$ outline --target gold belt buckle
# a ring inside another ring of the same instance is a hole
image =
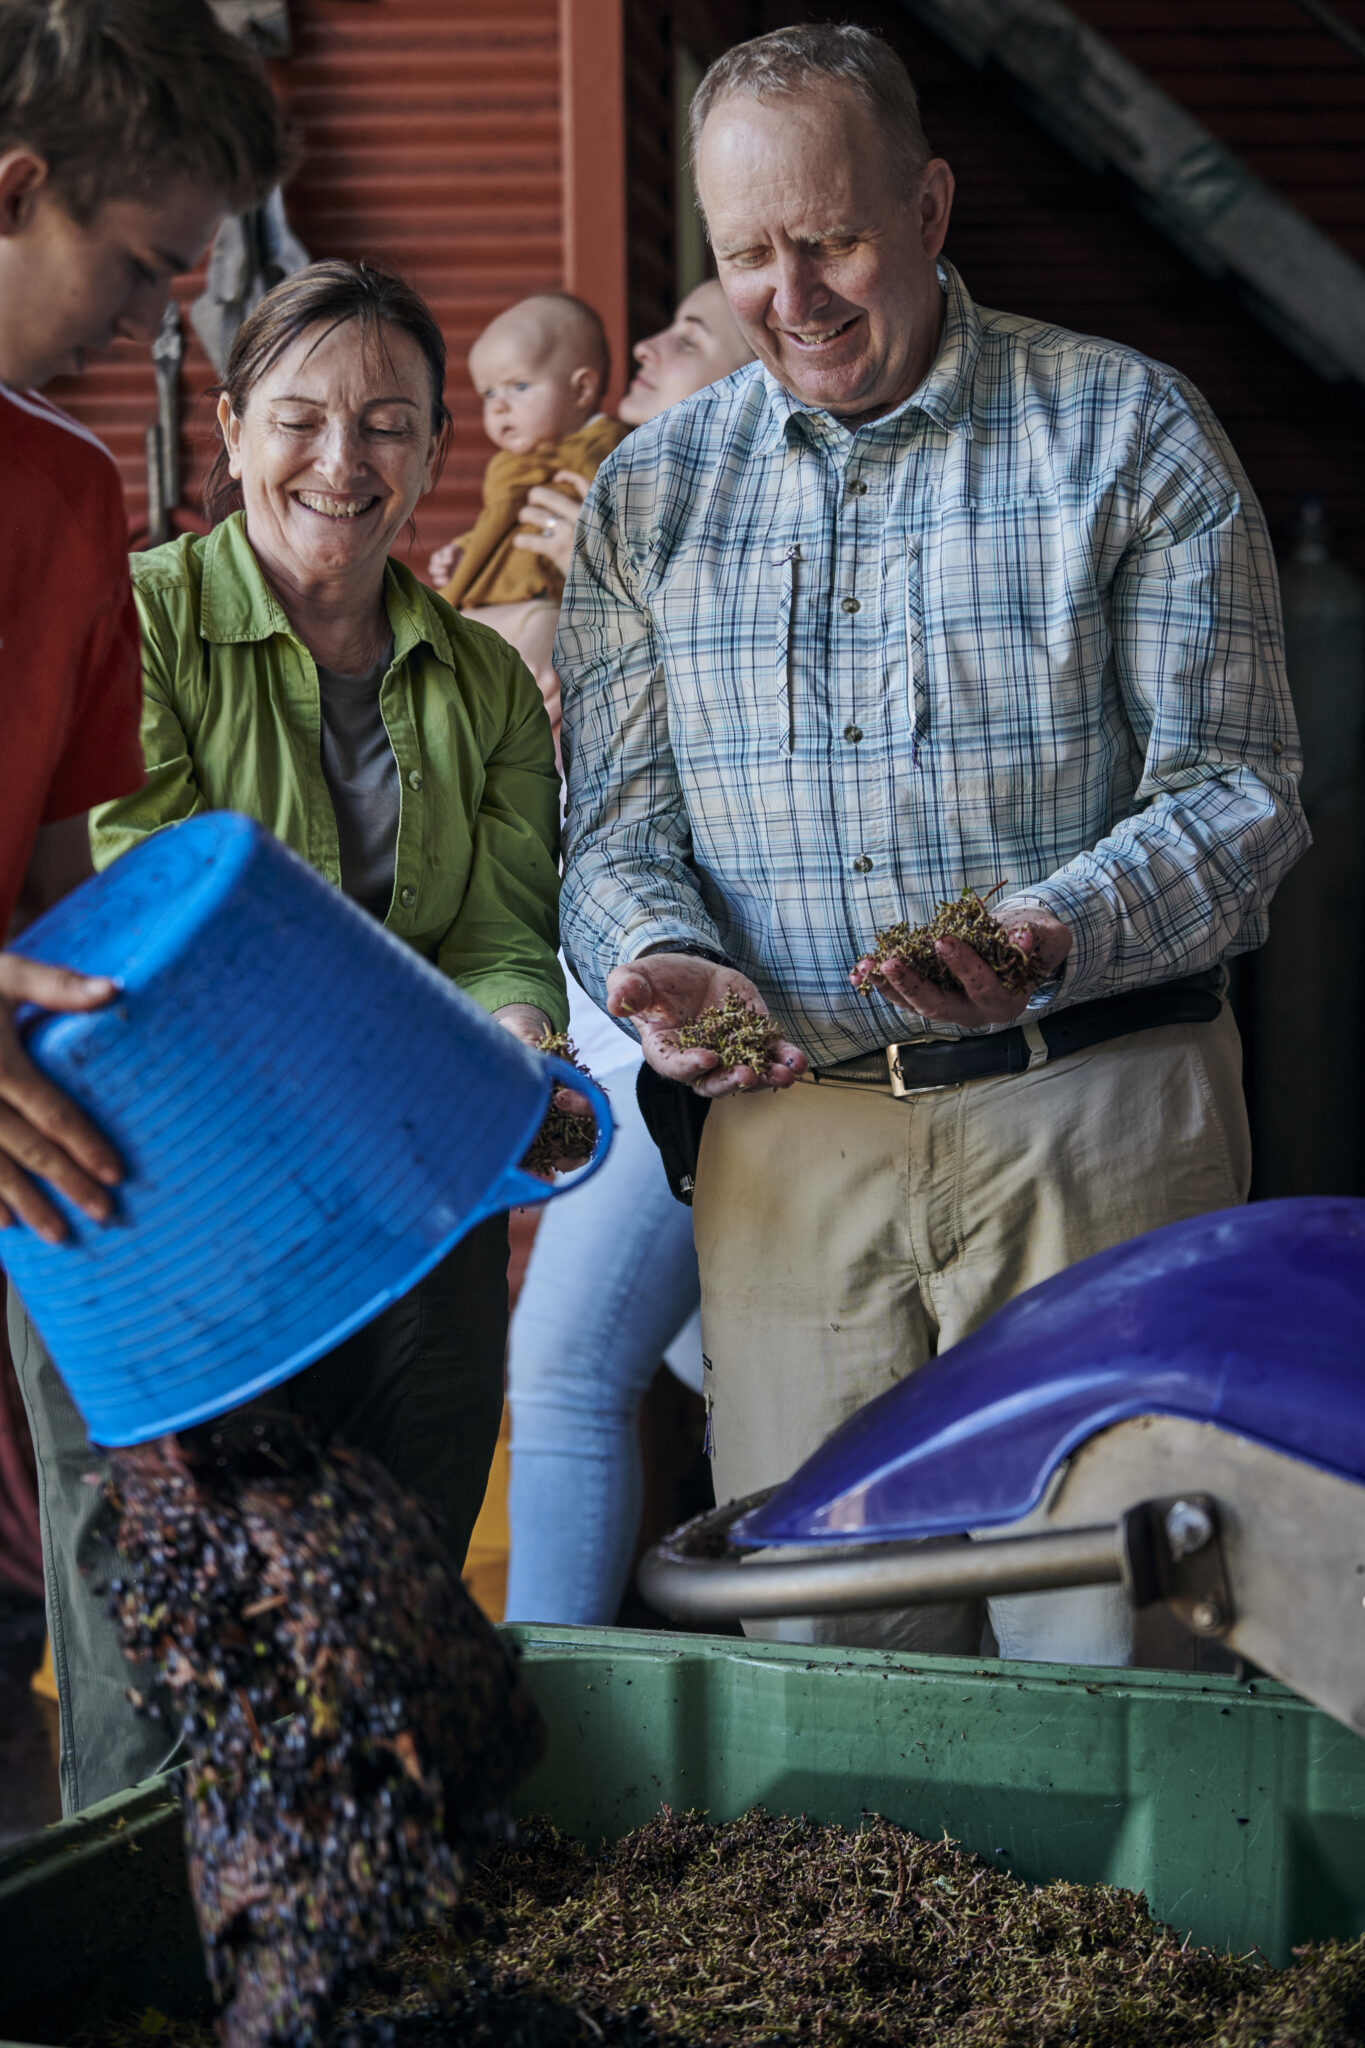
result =
[[[931,1033],[919,1039],[896,1042],[886,1047],[885,1051],[892,1094],[897,1100],[933,1092],[960,1084],[950,1081],[909,1086],[905,1083],[900,1068],[900,1055],[903,1050],[944,1042]],[[1026,1014],[1018,1026],[1029,1048],[1029,1058],[1026,1071],[1031,1072],[1048,1061],[1050,1056],[1048,1044],[1036,1019]]]
[[[910,1086],[905,1083],[900,1068],[900,1055],[903,1049],[912,1049],[919,1045],[936,1042],[930,1033],[922,1039],[896,1042],[884,1048],[893,1098],[901,1099],[926,1093],[937,1092],[942,1088],[952,1084],[943,1082]]]

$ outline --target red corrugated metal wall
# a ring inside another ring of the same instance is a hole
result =
[[[295,55],[274,68],[277,85],[301,132],[306,158],[289,196],[291,221],[313,256],[369,257],[400,269],[430,298],[452,356],[448,392],[458,429],[443,482],[419,510],[416,559],[471,521],[488,452],[464,371],[464,355],[482,324],[517,297],[564,282],[560,0],[294,0]],[[154,386],[146,349],[122,344],[84,377],[53,387],[51,395],[104,437],[120,462],[135,530],[146,519],[142,433],[155,414]],[[182,453],[192,478],[202,474],[212,409],[201,397],[214,375],[195,342],[187,353],[183,383],[187,420]],[[200,288],[197,278],[180,289],[186,304]]]

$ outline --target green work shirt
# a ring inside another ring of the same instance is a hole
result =
[[[384,923],[489,1011],[514,1003],[535,1004],[562,1030],[567,1024],[565,984],[557,956],[558,783],[550,724],[535,682],[515,651],[492,630],[461,617],[392,559],[385,570],[385,602],[394,638],[393,656],[380,688],[380,708],[400,773],[401,803],[393,894]],[[144,686],[142,738],[148,780],[136,794],[98,807],[91,814],[92,857],[100,869],[154,832],[207,810],[232,809],[254,816],[330,881],[342,885],[337,823],[322,765],[320,693],[316,665],[262,576],[238,512],[203,537],[188,535],[131,559],[142,633]]]

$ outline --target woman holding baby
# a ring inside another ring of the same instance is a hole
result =
[[[676,1202],[635,1102],[638,1041],[601,1013],[570,977],[571,1031],[582,1058],[609,1090],[617,1128],[612,1153],[594,1180],[556,1202],[541,1219],[512,1327],[507,1378],[512,1418],[507,1619],[575,1624],[611,1623],[625,1590],[640,1520],[642,1477],[637,1415],[661,1356],[690,1384],[700,1386],[699,1285],[689,1212]],[[501,563],[554,596],[541,602],[538,647],[516,642],[538,671],[556,716],[559,684],[548,664],[555,615],[570,561],[575,521],[599,462],[622,435],[750,360],[717,282],[707,282],[685,297],[668,327],[636,346],[637,371],[614,420],[571,424],[597,404],[607,383],[606,337],[577,301],[546,296],[513,308],[481,336],[470,355],[470,375],[483,397],[488,435],[505,450],[511,421],[530,440],[542,469],[514,501],[493,487],[503,454],[488,466],[483,527],[495,502]],[[510,601],[477,614],[514,637],[524,625]],[[570,431],[597,435],[590,463],[578,459]],[[462,603],[467,553],[445,594]],[[432,572],[450,574],[449,555],[432,559]]]
[[[626,428],[637,427],[742,367],[753,358],[736,325],[719,282],[709,278],[682,298],[668,327],[634,345],[636,369],[616,412]],[[575,525],[594,473],[566,462],[548,482],[529,490],[521,515],[524,523],[514,540],[517,547],[535,552],[559,572],[561,584],[569,569]]]
[[[326,261],[296,273],[265,296],[236,334],[217,411],[223,441],[205,492],[213,531],[183,537],[132,560],[144,660],[143,789],[92,814],[92,845],[101,867],[150,834],[207,809],[248,812],[528,1044],[567,1021],[563,977],[556,958],[558,783],[551,731],[535,681],[503,638],[454,613],[388,552],[439,474],[449,440],[443,337],[423,299],[402,281],[359,264]],[[459,1563],[482,1498],[501,1415],[507,1312],[505,1217],[479,1225],[418,1287],[281,1391],[336,1432],[374,1451],[399,1480],[438,1504]]]
[[[566,472],[590,480],[602,460],[626,436],[627,426],[599,411],[609,377],[609,347],[601,319],[586,303],[566,293],[545,293],[523,300],[494,319],[473,344],[468,361],[470,379],[481,401],[484,432],[497,450],[485,470],[482,513],[473,528],[431,557],[429,579],[463,615],[493,627],[521,654],[540,686],[557,735],[559,684],[553,668],[553,646],[564,579],[562,568],[526,548],[518,529],[529,492]]]

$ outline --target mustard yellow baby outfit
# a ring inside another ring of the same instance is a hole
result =
[[[464,551],[453,575],[440,594],[458,611],[543,600],[558,605],[563,592],[563,576],[546,558],[513,545],[513,537],[522,527],[520,516],[530,488],[551,483],[557,471],[571,470],[591,480],[604,458],[624,439],[629,429],[617,419],[601,415],[559,442],[549,452],[516,453],[501,450],[491,458],[484,476],[483,509],[474,527],[456,542]]]

